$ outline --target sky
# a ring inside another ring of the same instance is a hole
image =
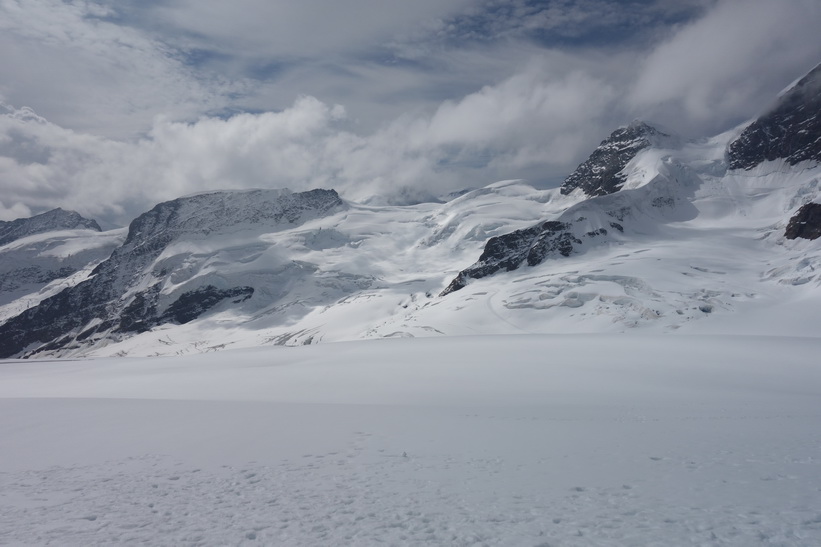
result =
[[[613,130],[638,118],[689,138],[711,136],[731,129],[767,110],[781,90],[821,62],[821,1],[805,0],[280,0],[0,0],[0,221],[29,216],[57,207],[75,210],[108,226],[122,226],[160,201],[207,190],[254,188],[336,188],[345,199],[374,203],[412,203],[501,180],[523,178],[541,189],[557,185]]]

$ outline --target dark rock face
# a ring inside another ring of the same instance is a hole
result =
[[[750,169],[765,161],[784,159],[791,165],[808,160],[821,161],[821,64],[803,78],[780,98],[773,110],[762,116],[746,128],[737,139],[730,143],[727,153],[729,168],[734,169]]]
[[[440,296],[444,296],[465,287],[470,279],[477,279],[491,275],[501,270],[510,271],[517,269],[523,265],[534,266],[552,257],[569,256],[587,240],[591,240],[607,235],[609,228],[623,233],[624,227],[619,223],[629,211],[615,210],[606,214],[610,219],[600,226],[585,230],[575,226],[587,219],[581,218],[565,221],[555,220],[542,222],[534,226],[492,238],[487,242],[482,254],[477,262],[457,275]],[[636,121],[627,126],[616,130],[595,149],[588,159],[577,168],[562,184],[561,193],[566,195],[578,188],[591,197],[602,196],[618,192],[627,178],[622,172],[626,165],[642,150],[671,137],[642,122]]]
[[[642,150],[652,145],[653,138],[668,137],[654,128],[642,122],[637,121],[626,127],[620,128],[615,131],[596,148],[586,161],[579,165],[573,173],[567,177],[561,187],[561,193],[567,195],[578,187],[589,196],[599,196],[613,193],[620,189],[626,178],[621,172],[629,162]]]
[[[35,266],[29,266],[15,269],[8,272],[0,272],[0,293],[15,291],[23,285],[28,284],[45,285],[54,280],[64,278],[73,274],[77,271],[75,268],[66,266],[50,270]]]
[[[821,237],[821,204],[815,203],[809,203],[802,206],[790,220],[785,232],[786,239],[793,239],[800,238],[812,240]]]
[[[608,235],[607,229],[602,228],[586,232],[578,236],[573,233],[574,222],[546,221],[534,226],[492,238],[487,242],[483,252],[478,261],[468,268],[460,272],[440,295],[441,297],[464,288],[471,279],[478,279],[492,275],[502,270],[513,271],[525,264],[535,266],[552,257],[568,257],[586,240]],[[579,221],[586,220],[582,217]]]
[[[230,289],[220,290],[212,285],[208,285],[182,294],[166,311],[159,319],[159,323],[172,322],[179,324],[185,324],[195,319],[221,302],[226,299],[234,299],[232,303],[239,303],[251,297],[255,290],[251,287],[235,287]]]
[[[65,211],[58,208],[48,212],[28,218],[11,221],[0,221],[0,246],[27,236],[59,230],[82,229],[87,229],[101,232],[100,228],[96,221],[85,218],[73,211]]]
[[[228,298],[238,303],[252,296],[253,287],[217,287],[209,285],[183,293],[164,310],[158,309],[157,303],[162,281],[172,272],[151,272],[150,267],[168,245],[182,235],[205,236],[227,230],[240,229],[242,225],[264,225],[275,231],[298,225],[308,219],[330,214],[345,206],[334,190],[316,190],[300,193],[272,190],[246,192],[220,192],[183,198],[160,204],[131,223],[126,241],[94,269],[91,278],[54,296],[0,325],[0,358],[70,347],[99,333],[128,333],[143,332],[157,325],[169,322],[187,323]],[[150,287],[127,297],[129,290],[146,280],[152,276]]]

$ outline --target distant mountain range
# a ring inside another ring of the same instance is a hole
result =
[[[768,333],[780,330],[802,335],[821,298],[821,65],[783,93],[768,112],[740,128],[708,139],[687,141],[639,121],[613,131],[556,190],[537,190],[521,181],[505,181],[449,197],[447,202],[397,206],[371,206],[344,201],[332,190],[262,190],[204,193],[162,203],[133,220],[128,229],[102,232],[96,222],[60,209],[27,219],[0,223],[0,357],[181,354],[268,344],[290,345],[365,338],[536,332],[616,332],[627,331]]]

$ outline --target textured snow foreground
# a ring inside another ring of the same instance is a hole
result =
[[[245,350],[175,358],[0,363],[0,543],[12,545],[86,545],[140,543],[156,545],[674,545],[821,545],[821,340],[812,338],[707,336],[564,335],[479,337],[374,341]]]

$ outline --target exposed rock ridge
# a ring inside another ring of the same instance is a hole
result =
[[[785,231],[785,238],[792,239],[800,238],[812,240],[821,237],[821,204],[815,203],[807,203],[800,208],[790,220]]]
[[[601,227],[587,230],[581,227],[589,220],[583,216],[574,221],[565,222],[557,220],[543,222],[533,226],[489,239],[478,261],[458,274],[440,295],[441,297],[464,288],[471,279],[478,279],[492,275],[500,271],[513,271],[524,265],[535,266],[552,257],[568,257],[582,245],[591,240],[608,235],[608,228]],[[615,217],[609,224],[610,229],[620,232],[624,229]]]
[[[248,226],[264,226],[274,232],[298,225],[310,219],[327,215],[343,208],[345,204],[334,190],[315,190],[299,193],[282,190],[256,190],[241,192],[218,192],[181,198],[160,204],[131,223],[126,241],[93,270],[91,278],[54,296],[0,325],[0,358],[62,348],[74,342],[86,340],[98,333],[138,332],[166,322],[188,322],[224,300],[229,299],[239,302],[250,297],[255,290],[251,287],[217,287],[211,285],[182,293],[164,309],[158,309],[158,294],[162,282],[172,271],[152,272],[152,265],[166,247],[182,235],[200,237]]]
[[[575,171],[567,177],[561,187],[561,193],[565,195],[578,188],[589,196],[598,196],[610,194],[619,190],[626,180],[626,175],[622,173],[627,164],[642,150],[650,146],[658,139],[669,136],[640,121],[635,121],[628,126],[617,129],[596,148],[586,161],[579,165]]]
[[[821,65],[818,65],[780,98],[773,109],[753,122],[729,145],[727,153],[728,164],[731,169],[742,169],[749,170],[763,162],[782,159],[791,165],[808,160],[821,161]]]
[[[32,235],[54,231],[76,229],[87,229],[100,232],[101,228],[95,220],[87,219],[73,211],[66,211],[60,208],[55,209],[29,218],[18,219],[11,221],[0,221],[0,246],[5,245],[18,239]]]

